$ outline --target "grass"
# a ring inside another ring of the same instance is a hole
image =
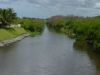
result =
[[[14,38],[22,34],[27,33],[23,28],[15,28],[5,29],[1,28],[0,31],[0,41],[2,41]]]

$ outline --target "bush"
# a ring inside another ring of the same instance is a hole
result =
[[[81,40],[85,41],[93,47],[94,49],[99,50],[100,50],[100,17],[78,17],[72,16],[74,17],[71,16],[69,17],[65,17],[61,19],[61,17],[59,20],[59,18],[55,20],[54,17],[49,19],[48,22],[48,27],[54,29],[54,30],[62,32],[63,30],[63,32],[68,34],[69,35],[73,35],[73,33],[76,39],[76,40],[80,41],[79,40],[83,41]]]
[[[42,32],[44,28],[44,21],[43,20],[39,20],[29,19],[23,19],[22,26],[24,28],[29,31],[34,32]]]

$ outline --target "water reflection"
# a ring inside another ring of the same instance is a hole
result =
[[[75,51],[82,53],[86,53],[88,56],[92,64],[93,63],[94,64],[96,71],[96,75],[100,75],[100,54],[93,51],[94,50],[90,47],[92,46],[90,46],[85,42],[80,41],[82,42],[78,41],[76,41],[74,44]]]
[[[100,63],[99,59],[99,55],[95,54],[95,53],[88,50],[87,49],[88,46],[84,44],[84,46],[80,44],[75,43],[74,46],[75,46],[73,49],[73,42],[75,41],[62,34],[60,34],[53,32],[48,31],[48,30],[46,27],[42,35],[41,36],[33,37],[35,38],[30,37],[26,38],[19,42],[9,46],[8,47],[0,48],[0,75],[100,75],[99,70],[100,72],[100,67],[99,63]],[[84,47],[85,46],[87,47]]]

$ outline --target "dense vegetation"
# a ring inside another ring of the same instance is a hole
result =
[[[27,18],[23,18],[22,20],[22,24],[21,22],[23,28],[24,28],[28,31],[33,33],[31,34],[41,33],[44,29],[44,20],[40,19]]]
[[[84,17],[70,16],[65,17],[61,16],[55,16],[53,17],[48,19],[48,27],[55,30],[59,32],[62,32],[67,34],[72,37],[75,37],[77,41],[85,41],[95,49],[93,50],[100,51],[100,17],[99,16],[95,17]]]

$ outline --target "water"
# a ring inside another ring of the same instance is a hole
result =
[[[8,47],[0,48],[0,75],[100,75],[100,63],[99,54],[94,54],[96,53],[91,52],[81,49],[75,49],[73,46],[73,42],[75,41],[71,39],[64,35],[55,33],[56,32],[50,32],[46,27],[42,35],[34,38],[30,37],[26,38],[23,40]]]

